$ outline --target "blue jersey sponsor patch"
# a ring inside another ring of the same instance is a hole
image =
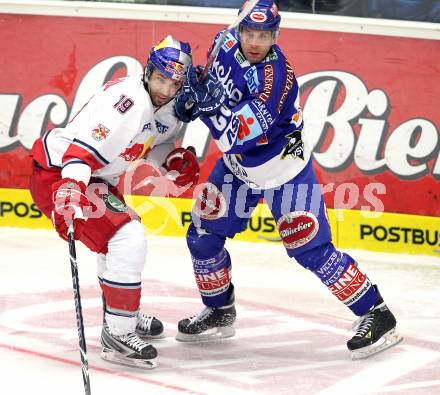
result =
[[[263,130],[260,123],[248,104],[245,104],[236,114],[236,115],[240,122],[237,140],[236,141],[236,145],[241,145],[245,142],[253,139],[263,134]]]
[[[251,103],[252,106],[252,110],[255,115],[260,123],[264,132],[267,132],[272,124],[274,120],[272,115],[268,108],[264,103],[259,100],[255,100]]]
[[[237,42],[237,39],[230,33],[229,32],[226,36],[222,45],[222,49],[227,53],[231,49],[232,49]]]
[[[247,81],[247,85],[250,92],[252,94],[258,93],[258,87],[260,83],[258,79],[258,75],[257,70],[255,66],[251,66],[253,67],[249,68],[244,75],[245,80]]]

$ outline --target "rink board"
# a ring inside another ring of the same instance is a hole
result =
[[[438,180],[440,176],[439,112],[436,98],[440,97],[440,70],[432,65],[440,64],[440,33],[437,24],[415,23],[292,13],[282,13],[282,30],[278,42],[292,67],[298,81],[304,118],[303,139],[313,152],[314,166],[318,180],[325,185],[326,207],[359,210],[381,200],[387,212],[436,217],[440,216]],[[218,31],[235,19],[237,9],[224,10],[208,7],[172,7],[157,5],[59,1],[9,1],[1,1],[0,11],[1,53],[9,61],[0,77],[0,188],[15,188],[28,189],[32,165],[29,154],[35,140],[53,127],[64,126],[102,85],[111,79],[141,73],[151,47],[168,34],[192,44],[194,64],[205,64],[207,50]],[[188,124],[179,137],[178,146],[195,146],[200,166],[200,183],[205,182],[221,154],[206,126],[199,119]],[[417,191],[417,199],[402,199],[402,191]],[[423,92],[415,101],[408,92]],[[179,197],[193,198],[189,190]],[[135,176],[144,177],[139,165]],[[142,195],[154,195],[146,191],[135,191]],[[290,138],[284,135],[286,147]],[[349,203],[342,199],[350,195]]]
[[[421,216],[386,213],[373,213],[357,210],[338,210],[328,209],[329,216],[334,242],[340,248],[360,249],[383,252],[391,252],[440,256],[440,218]],[[190,215],[193,199],[134,196],[126,196],[127,204],[139,214],[145,227],[147,235],[176,236],[184,237],[190,222]],[[33,202],[28,190],[18,189],[0,189],[0,226],[7,226],[40,229],[48,229],[52,227],[50,220],[42,215]],[[266,204],[259,204],[255,210],[245,232],[238,235],[235,239],[256,242],[280,242],[280,238],[276,229],[276,225]]]

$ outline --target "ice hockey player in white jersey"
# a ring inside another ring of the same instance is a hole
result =
[[[66,240],[68,225],[73,219],[75,238],[97,253],[98,273],[104,304],[104,320],[101,339],[103,347],[102,358],[112,362],[144,368],[156,367],[157,350],[144,339],[163,336],[163,325],[159,319],[139,312],[141,293],[141,274],[146,260],[146,244],[143,227],[137,214],[126,205],[122,194],[116,187],[120,178],[134,160],[145,159],[166,173],[172,171],[174,184],[189,187],[197,182],[199,174],[198,162],[192,151],[182,148],[175,149],[174,142],[183,123],[176,118],[174,107],[174,98],[184,82],[186,72],[191,62],[191,48],[188,44],[168,36],[151,49],[143,75],[136,75],[109,81],[102,87],[64,127],[50,130],[35,142],[31,153],[34,165],[30,181],[30,188],[33,199],[42,212],[53,221],[54,226],[61,237]]]

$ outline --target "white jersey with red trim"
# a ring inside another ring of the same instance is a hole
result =
[[[91,176],[100,178],[114,185],[118,182],[119,176],[125,172],[132,161],[145,156],[151,150],[152,161],[156,166],[161,164],[165,155],[173,149],[173,143],[182,125],[174,114],[173,101],[155,110],[148,93],[143,86],[142,76],[133,76],[110,81],[104,85],[83,107],[64,128],[56,128],[48,132],[35,143],[32,153],[35,160],[43,167],[63,169],[63,174],[68,167],[77,164],[88,165],[91,169]],[[165,149],[153,149],[161,144]]]

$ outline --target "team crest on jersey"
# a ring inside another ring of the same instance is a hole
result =
[[[110,193],[106,194],[103,194],[102,198],[107,208],[111,211],[117,213],[123,213],[127,211],[128,210],[128,206],[114,195]]]
[[[228,33],[222,45],[222,49],[227,53],[237,42],[237,39],[230,33]]]
[[[302,139],[301,130],[296,130],[284,136],[290,141],[284,146],[283,151],[281,155],[281,159],[285,159],[287,155],[291,155],[295,158],[299,158],[304,160],[304,144]]]
[[[101,141],[106,139],[110,131],[108,128],[101,124],[98,124],[98,126],[92,129],[92,138],[93,138],[97,141]]]

